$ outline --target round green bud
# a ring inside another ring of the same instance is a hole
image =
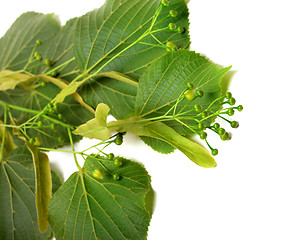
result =
[[[36,146],[40,146],[41,144],[41,142],[39,138],[37,136],[34,140],[34,145]]]
[[[194,88],[194,84],[192,83],[187,83],[187,87],[189,90],[193,90]]]
[[[228,132],[225,132],[224,134],[220,136],[221,140],[225,141],[230,139],[230,136]]]
[[[99,169],[95,169],[92,174],[94,178],[99,179],[103,179],[103,175],[101,171]]]
[[[203,141],[204,140],[207,138],[207,133],[206,132],[202,132],[200,135],[200,137]]]
[[[211,152],[213,156],[219,155],[218,154],[218,149],[212,149]]]
[[[197,127],[198,127],[199,130],[205,130],[206,128],[205,124],[201,122],[199,122]]]
[[[123,135],[119,133],[119,135],[118,133],[115,139],[115,144],[117,145],[121,145],[123,142]]]
[[[42,44],[42,41],[38,40],[36,40],[36,45],[38,45],[38,46]]]
[[[191,101],[195,98],[196,94],[195,90],[186,90],[184,93],[184,97],[189,101]]]
[[[231,92],[227,92],[225,96],[227,99],[233,98],[232,97],[232,93]]]
[[[236,101],[235,98],[229,98],[229,100],[228,101],[231,106],[235,105]]]
[[[182,27],[178,27],[177,30],[178,33],[181,34],[185,32],[185,29]]]
[[[202,106],[198,104],[194,105],[194,108],[197,113],[200,113],[202,110]]]
[[[220,128],[220,124],[218,123],[216,123],[212,126],[217,130]]]
[[[35,140],[33,139],[35,138],[30,138],[29,141],[30,144],[33,145],[34,145]]]
[[[58,119],[62,120],[63,117],[62,114],[59,114],[57,115]]]
[[[239,112],[243,111],[243,106],[241,105],[240,104],[237,108],[237,109]]]
[[[59,139],[57,139],[60,144],[63,140],[61,136],[59,137],[57,138]]]
[[[231,109],[228,109],[227,113],[229,116],[233,116],[235,112],[234,109],[230,108]]]
[[[48,110],[48,112],[52,114],[56,112],[55,111],[53,107],[49,107]]]
[[[108,159],[109,160],[113,160],[114,159],[114,155],[115,154],[111,153],[110,154],[109,153],[107,157]]]
[[[224,128],[219,128],[218,130],[218,134],[221,136],[226,132]]]
[[[198,89],[197,94],[200,98],[201,97],[204,95],[203,91],[199,90]]]
[[[42,81],[41,83],[41,87],[45,87],[46,86],[46,82]]]
[[[54,105],[53,108],[56,113],[57,111],[58,113],[59,109],[58,105]]]
[[[170,17],[175,18],[177,15],[177,11],[173,10],[170,10],[169,13]]]
[[[52,71],[50,75],[52,76],[50,77],[57,77],[58,73],[54,70],[55,71]]]
[[[35,57],[37,61],[41,61],[42,59],[42,58],[39,52],[35,52],[34,54],[34,58]]]
[[[232,121],[231,123],[231,127],[234,128],[238,128],[239,126],[239,122],[235,121]]]
[[[37,126],[39,127],[37,128],[42,128],[44,125],[42,121],[38,121]]]
[[[44,63],[47,67],[51,67],[52,65],[52,61],[51,60],[47,58],[48,59],[45,59]]]
[[[118,173],[114,173],[113,176],[113,180],[115,180],[115,181],[120,179],[120,177]]]
[[[169,22],[168,27],[170,31],[175,31],[177,27],[174,23],[170,23]]]
[[[201,117],[204,118],[208,117],[209,113],[208,115],[208,112],[204,111],[203,113],[202,111]]]
[[[169,5],[169,1],[167,0],[162,0],[161,2],[163,6],[168,7]]]
[[[119,167],[122,166],[123,162],[121,157],[117,157],[114,159],[114,163],[115,167]]]
[[[169,52],[173,52],[176,51],[177,48],[175,44],[171,42],[167,42],[166,45],[167,48],[165,49]]]
[[[56,126],[53,122],[50,126],[51,130],[55,131],[56,130]]]

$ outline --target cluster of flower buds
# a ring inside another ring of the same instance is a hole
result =
[[[114,180],[116,181],[121,179],[121,177],[118,173],[114,172],[112,172],[106,165],[102,165],[105,170],[105,172],[102,171],[98,169],[96,169],[92,172],[92,176],[97,179],[103,179],[104,175],[111,175],[113,179]],[[114,167],[118,168],[123,166],[124,164],[125,159],[122,157],[117,156],[115,157],[113,153],[109,153],[111,154],[105,154],[106,156],[106,158],[101,157],[99,154],[93,155],[95,157],[99,157],[99,161],[104,161],[102,160],[111,161]]]
[[[219,118],[223,120],[229,124],[231,128],[238,128],[240,124],[236,121],[231,121],[224,116],[233,116],[236,110],[240,112],[244,109],[242,105],[235,106],[237,101],[233,98],[231,93],[227,92],[225,95],[220,97],[216,99],[204,110],[200,104],[195,104],[193,109],[190,110],[189,113],[195,112],[195,116],[191,118],[197,123],[192,126],[188,126],[194,133],[199,135],[202,140],[205,140],[208,146],[211,150],[212,155],[214,156],[218,154],[218,150],[211,147],[207,140],[207,134],[206,130],[210,130],[219,135],[221,140],[225,141],[231,139],[231,133],[226,131],[219,123],[215,122],[215,119]],[[204,96],[204,92],[193,87],[195,86],[191,83],[187,83],[187,89],[183,93],[182,98],[191,101],[195,100],[196,98],[200,98]]]
[[[167,27],[166,29],[170,31],[175,32],[181,34],[185,32],[185,30],[183,27],[179,26],[172,22],[170,22]],[[168,41],[166,44],[166,49],[168,52],[172,52],[177,50],[177,46],[172,42]],[[170,9],[168,16],[167,16],[163,19],[161,21],[171,18],[176,18],[177,16],[177,11],[172,9],[171,11]],[[168,0],[162,0],[161,3],[163,7],[168,7],[170,3]]]

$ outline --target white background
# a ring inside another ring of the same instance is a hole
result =
[[[228,0],[191,0],[189,5],[191,22],[190,29],[192,41],[191,49],[200,52],[218,64],[225,66],[232,65],[235,73],[230,89],[238,102],[244,105],[245,110],[233,117],[240,121],[240,128],[234,131],[232,141],[224,143],[211,136],[211,143],[221,151],[216,158],[218,165],[215,169],[204,169],[197,166],[179,152],[167,156],[155,153],[133,136],[128,135],[123,146],[109,151],[143,162],[152,177],[152,184],[157,196],[156,206],[149,230],[149,240],[158,240],[162,239],[177,240],[181,239],[190,240],[265,240],[295,240],[295,196],[294,117],[294,67],[295,45],[294,29],[295,19],[294,8],[291,0],[250,0],[246,1]],[[1,2],[0,19],[0,35],[3,35],[16,18],[25,11],[32,10],[48,13],[54,12],[58,14],[62,23],[72,17],[81,15],[101,5],[103,1],[63,1],[59,0],[43,1],[16,1],[10,0]],[[76,170],[71,156],[66,157],[61,154],[51,153],[50,157],[56,168],[56,162],[63,169],[65,179]],[[84,141],[85,146],[81,143],[76,147],[82,149],[90,145],[88,141]]]

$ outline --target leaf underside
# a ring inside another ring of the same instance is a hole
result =
[[[33,163],[31,154],[26,147],[19,147],[9,154],[5,160],[6,161],[0,163],[0,210],[1,214],[0,223],[0,239],[26,239],[30,240],[35,239],[47,239],[50,235],[50,228],[43,235],[39,232],[35,200],[35,176]],[[57,177],[56,173],[52,172],[53,177],[54,190],[57,190],[61,183],[60,179]]]
[[[55,235],[57,239],[114,239],[112,240],[128,239],[135,240],[146,239],[148,225],[151,217],[145,207],[145,196],[150,189],[150,178],[145,170],[140,164],[124,159],[123,164],[120,168],[114,167],[113,161],[108,161],[99,156],[87,157],[82,173],[76,172],[67,180],[51,199],[49,207],[49,219]],[[96,168],[103,173],[103,179],[95,179],[92,174]],[[113,173],[117,173],[121,178],[118,180],[113,180],[113,178],[106,169]]]
[[[88,13],[79,19],[75,33],[74,50],[78,65],[81,72],[91,70],[93,73],[114,56],[139,38],[147,29],[150,26],[152,18],[161,1],[159,0],[147,0],[149,1],[135,0],[122,1],[116,0],[109,0],[100,8]],[[79,94],[82,96],[86,103],[95,108],[98,103],[106,103],[111,109],[111,114],[118,119],[122,119],[130,117],[134,109],[134,102],[137,89],[129,85],[110,78],[101,78],[97,79],[93,78],[79,90]],[[137,81],[150,64],[157,58],[163,55],[167,52],[164,48],[154,46],[150,46],[139,43],[127,50],[102,69],[102,72],[116,71],[131,77]],[[188,32],[188,8],[183,0],[171,1],[170,8],[164,8],[158,19],[162,19],[168,15],[169,10],[174,9],[179,13],[176,18],[169,18],[156,26],[156,29],[165,28],[171,21],[186,29],[185,33],[181,34],[165,31],[154,35],[165,44],[168,40],[174,42],[178,48],[187,48],[190,43]],[[155,40],[150,35],[141,42],[157,44]]]
[[[176,114],[181,110],[185,112],[193,108],[195,104],[201,105],[203,110],[217,98],[220,97],[220,82],[226,73],[231,68],[222,68],[209,61],[204,57],[192,51],[184,50],[178,50],[180,51],[169,53],[167,54],[153,63],[140,79],[136,100],[135,109],[137,115],[141,117],[148,118],[164,115],[176,102],[187,87],[187,83],[193,83],[198,90],[202,90],[205,95],[190,102],[186,100],[180,102],[175,112]],[[166,123],[182,135],[192,133],[182,125],[175,121],[167,121]],[[169,115],[173,114],[171,111]],[[184,121],[186,123],[190,122]]]

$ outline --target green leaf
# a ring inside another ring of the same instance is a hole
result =
[[[145,197],[150,189],[150,178],[145,170],[140,164],[124,159],[121,167],[115,167],[113,162],[99,156],[93,156],[87,158],[82,172],[76,172],[66,181],[54,195],[49,204],[49,220],[55,235],[57,239],[102,239],[106,240],[111,239],[116,240],[130,239],[135,240],[146,239],[150,216],[145,206]],[[103,175],[103,179],[93,177],[93,173],[99,170]],[[112,174],[119,174],[119,180],[114,180]]]
[[[79,19],[75,33],[74,48],[78,66],[81,72],[89,71],[94,72],[101,68],[108,61],[119,53],[124,49],[129,48],[110,62],[101,72],[117,71],[131,77],[137,81],[149,65],[157,58],[167,53],[165,48],[155,46],[145,45],[146,44],[158,44],[154,38],[149,36],[142,40],[144,44],[138,43],[131,47],[130,46],[150,27],[152,19],[161,2],[160,0],[131,0],[127,1],[111,0],[107,0],[103,6],[85,15]],[[94,77],[78,91],[86,102],[93,107],[102,102],[108,105],[111,109],[111,114],[118,119],[122,119],[130,117],[134,108],[134,101],[137,89],[125,83],[119,82],[110,78],[100,78],[96,81]],[[185,33],[179,34],[174,32],[166,31],[159,32],[154,34],[157,39],[165,44],[168,40],[174,42],[178,48],[187,48],[190,42],[188,32],[188,10],[184,0],[172,0],[168,8],[164,8],[158,18],[155,29],[165,28],[171,21],[186,29]],[[171,9],[177,10],[178,14],[176,18],[168,18],[160,23],[158,22],[167,16]]]
[[[46,59],[50,59],[51,65],[49,67],[44,64],[38,67],[37,68],[38,63],[31,66],[35,66],[31,72],[35,74],[43,74],[47,72],[50,72],[58,66],[63,65],[56,70],[57,77],[69,82],[79,75],[79,71],[76,64],[74,57],[73,48],[73,36],[77,21],[77,17],[68,21],[50,40],[43,43],[38,49],[44,61]]]
[[[39,40],[43,43],[45,43],[60,30],[60,26],[53,14],[48,14],[46,15],[38,13],[33,12],[29,12],[20,16],[13,24],[4,36],[0,40],[0,71],[5,69],[14,70],[19,70],[24,68],[27,63],[36,44],[36,41]]]
[[[103,66],[105,62],[132,44],[143,35],[144,32],[150,27],[153,17],[161,3],[161,0],[130,0],[126,1],[114,0],[107,0],[103,6],[90,12],[79,19],[75,33],[74,48],[78,66],[82,72],[89,71],[94,72]],[[132,77],[140,76],[145,69],[147,65],[154,61],[155,57],[160,56],[166,53],[166,49],[148,45],[141,44],[138,44],[128,49],[122,54],[111,62],[108,66],[104,68],[103,72],[117,71],[125,74],[129,72]],[[188,28],[188,11],[186,5],[183,0],[173,0],[168,8],[164,8],[158,18],[157,24],[162,19],[168,15],[170,9],[175,9],[178,13],[178,17],[167,19],[160,24],[156,25],[155,29],[160,29],[166,27],[170,22],[174,22],[179,26]],[[167,31],[163,31],[154,34],[161,42],[172,41],[176,44],[178,48],[187,48],[189,44],[188,30],[183,34]],[[142,40],[146,43],[150,43],[157,44],[156,40],[150,36]]]
[[[30,240],[35,239],[48,239],[50,232],[49,228],[43,235],[39,232],[35,200],[35,178],[34,167],[30,151],[25,147],[21,147],[16,149],[8,155],[4,162],[0,162],[0,210],[1,214],[0,223],[0,239],[26,239]]]
[[[195,104],[200,104],[204,109],[217,98],[220,97],[220,81],[230,68],[222,68],[217,66],[200,55],[188,50],[178,50],[180,51],[170,53],[160,58],[151,65],[148,70],[144,73],[140,79],[135,108],[136,114],[142,118],[150,118],[164,115],[176,102],[183,92],[187,87],[187,83],[193,83],[198,90],[202,90],[205,95],[190,102],[186,100],[181,101],[178,105],[176,112],[177,113],[181,108],[183,112],[193,109]],[[192,133],[187,128],[175,121],[166,121],[167,124],[172,127],[178,132],[182,134],[187,134]],[[187,119],[184,123],[190,123]],[[169,115],[173,114],[171,111]]]
[[[31,152],[33,160],[34,165],[35,177],[35,185],[36,203],[38,223],[40,232],[43,233],[47,230],[49,225],[48,218],[48,207],[49,201],[51,197],[52,191],[51,173],[48,156],[44,153],[39,150],[34,146],[26,142],[26,145]]]
[[[119,119],[123,119],[130,116],[134,113],[134,108],[135,98],[137,91],[137,87],[128,83],[116,80],[116,79],[108,77],[102,77],[104,78],[99,78],[95,80],[89,80],[87,84],[83,85],[79,90],[80,95],[82,96],[86,103],[95,108],[99,103],[103,103],[107,104],[110,108],[110,114],[114,116],[115,118]]]
[[[154,150],[158,152],[163,154],[167,154],[172,153],[175,149],[175,147],[174,147],[168,143],[164,141],[157,139],[154,138],[141,136],[141,138],[144,142],[146,144],[152,148]]]
[[[63,183],[63,179],[62,178],[59,174],[52,170],[51,170],[52,186],[52,194],[54,194],[59,188]]]
[[[109,130],[107,126],[107,117],[110,110],[110,108],[105,104],[101,103],[97,105],[97,106],[95,114],[95,118],[90,120],[84,124],[78,127],[73,133],[85,137],[92,139],[94,138],[103,140],[104,141],[108,140],[111,136],[111,132]]]
[[[26,64],[36,44],[36,40],[41,40],[42,44],[35,49],[41,53],[44,58],[49,58],[54,63],[52,67],[47,69],[45,65],[39,67],[35,64],[28,65],[28,68],[34,67],[30,71],[35,74],[41,74],[53,68],[57,65],[62,64],[73,58],[72,39],[73,30],[75,27],[77,19],[70,20],[62,29],[52,14],[47,15],[30,12],[20,16],[0,41],[0,69],[21,70]],[[0,100],[10,104],[29,109],[40,111],[60,92],[60,88],[48,82],[45,87],[39,87],[40,81],[36,79],[31,81],[31,85],[23,87],[19,86],[12,90],[0,91]],[[44,127],[37,130],[33,129],[28,129],[27,133],[31,138],[38,137],[41,141],[41,146],[53,148],[69,143],[67,131],[64,127],[58,125],[55,130],[51,130],[49,126],[51,122],[41,117]],[[50,115],[55,118],[57,114],[62,114],[62,121],[70,125],[75,126],[80,125],[91,118],[92,112],[86,109],[73,99],[70,95],[63,104],[59,104],[59,112]],[[74,75],[73,71],[76,71],[76,65],[74,61],[63,67],[58,75],[64,77],[64,79],[71,80]],[[33,115],[29,113],[11,110],[13,117],[17,120],[18,124],[22,124],[32,117]],[[0,118],[3,119],[3,109],[0,107]],[[74,142],[81,138],[76,136]],[[58,138],[62,138],[62,142],[58,142]],[[70,71],[71,75],[67,75]]]

